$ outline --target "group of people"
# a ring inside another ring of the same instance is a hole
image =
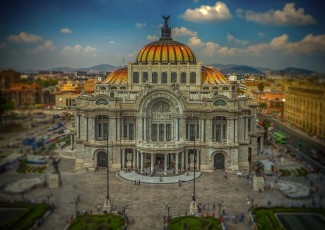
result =
[[[134,180],[134,185],[136,185],[140,186],[141,181],[139,180]]]

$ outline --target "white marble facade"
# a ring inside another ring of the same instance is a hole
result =
[[[77,161],[76,166],[77,170],[93,169],[97,167],[106,167],[108,163],[110,170],[131,169],[164,174],[171,173],[176,174],[194,168],[194,154],[196,151],[196,169],[203,171],[224,170],[248,170],[251,163],[255,158],[261,147],[263,133],[256,129],[256,114],[257,104],[246,97],[237,95],[237,83],[231,83],[219,72],[211,67],[203,66],[201,62],[197,62],[193,53],[179,54],[184,47],[189,48],[181,43],[175,42],[163,30],[170,28],[165,22],[160,40],[153,44],[149,44],[140,51],[135,62],[110,74],[105,80],[96,84],[95,94],[89,95],[82,93],[77,100],[75,124],[75,142]],[[161,49],[158,58],[154,56],[150,57],[150,51],[158,52],[159,46],[166,47]],[[171,50],[176,54],[170,54]]]

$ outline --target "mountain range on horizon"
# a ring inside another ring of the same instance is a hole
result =
[[[305,75],[303,76],[316,75],[324,75],[312,70],[305,69],[292,67],[288,67],[284,69],[278,70],[274,70],[269,68],[263,67],[256,67],[244,65],[232,64],[224,64],[214,63],[214,64],[209,65],[218,70],[225,75],[243,75],[248,74],[265,75],[266,71],[269,70],[274,74],[281,75],[289,75],[298,76]],[[117,69],[122,68],[122,66],[115,66],[108,64],[101,64],[85,68],[73,68],[65,66],[48,69],[48,71],[61,71],[64,73],[73,73],[78,71],[82,71],[90,73],[91,72],[98,72],[100,73],[111,72]],[[43,70],[31,69],[19,71],[25,73],[32,74],[38,73]]]

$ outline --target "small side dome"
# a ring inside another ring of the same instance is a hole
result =
[[[204,66],[202,66],[202,84],[230,84],[229,80],[226,78],[218,71],[217,70],[210,67]]]
[[[110,74],[108,76],[103,82],[100,83],[105,84],[123,84],[128,82],[128,71],[127,67],[126,67],[116,70]]]

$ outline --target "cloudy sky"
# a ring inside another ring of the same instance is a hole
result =
[[[275,0],[271,1],[257,0],[232,0],[226,1],[202,0],[47,0],[4,0],[1,4],[2,12],[0,16],[0,69],[12,68],[18,70],[34,68],[41,69],[66,66],[73,67],[88,67],[99,64],[108,64],[119,66],[125,63],[134,61],[141,48],[150,42],[160,39],[160,28],[163,23],[162,15],[170,15],[169,25],[171,26],[174,39],[187,45],[195,52],[197,59],[205,64],[219,63],[224,64],[240,64],[277,69],[288,67],[295,67],[309,69],[325,73],[325,16],[324,11],[318,0],[303,0],[291,1]]]

